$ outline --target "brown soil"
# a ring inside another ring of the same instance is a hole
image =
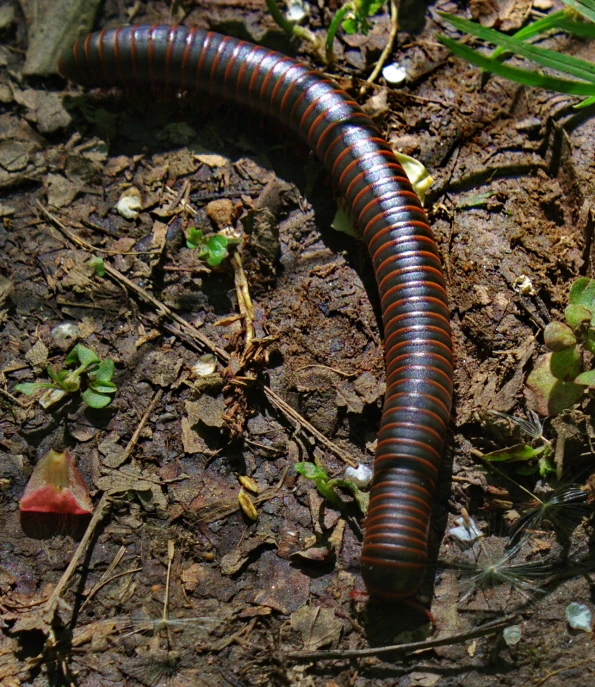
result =
[[[594,605],[591,524],[580,517],[558,535],[544,522],[523,537],[513,562],[527,564],[529,577],[513,567],[495,588],[481,586],[480,568],[503,560],[509,525],[532,491],[544,486],[537,475],[519,476],[514,464],[502,466],[503,475],[488,469],[476,456],[523,441],[513,424],[495,419],[490,410],[525,417],[525,379],[543,348],[542,328],[563,311],[572,279],[592,274],[595,119],[572,109],[573,99],[482,77],[478,69],[451,57],[434,37],[449,30],[436,10],[457,11],[455,3],[431,3],[418,33],[399,32],[393,60],[407,65],[409,83],[399,90],[376,86],[369,95],[387,97],[388,113],[364,96],[394,146],[422,161],[436,181],[427,204],[449,284],[456,353],[456,395],[452,429],[431,530],[433,561],[418,602],[432,610],[433,628],[420,610],[403,604],[391,610],[366,603],[358,565],[363,521],[348,493],[343,515],[326,504],[311,482],[295,474],[296,461],[316,462],[332,476],[342,477],[346,461],[372,463],[384,385],[379,305],[370,263],[360,243],[329,228],[335,209],[330,181],[304,149],[281,130],[224,104],[199,109],[195,102],[159,94],[83,93],[54,76],[19,79],[27,48],[27,20],[14,2],[14,16],[0,31],[0,356],[2,417],[0,421],[0,679],[1,685],[347,685],[492,687],[498,685],[592,686],[595,677],[592,634],[570,630],[564,614],[570,601]],[[64,575],[89,525],[88,519],[23,517],[17,504],[35,464],[47,451],[67,448],[75,455],[96,508],[91,537],[69,575]],[[76,393],[48,410],[13,390],[17,382],[47,380],[46,365],[61,363],[76,341],[115,363],[116,395],[106,410],[90,410]],[[288,42],[259,2],[208,1],[180,8],[174,19],[242,36],[296,54],[308,45]],[[593,407],[586,401],[544,425],[562,481],[584,483],[593,466]],[[460,635],[507,616],[521,628],[521,642],[508,647],[499,633],[447,644],[414,655],[300,660],[290,652],[320,649],[347,650]],[[381,12],[372,22],[371,36],[340,39],[334,76],[355,93],[388,38],[389,17]],[[187,227],[202,226],[211,231],[230,225],[244,235],[241,264],[228,260],[213,270],[184,244]],[[448,531],[465,508],[486,536],[482,546],[463,553]],[[132,3],[105,2],[94,27],[126,23]],[[170,22],[166,3],[135,4],[134,23]],[[239,507],[240,475],[249,475],[257,484],[255,521]],[[129,220],[114,209],[123,191],[138,188],[143,209]],[[594,61],[594,43],[553,38],[549,45]],[[218,354],[217,372],[205,377],[192,372],[201,354]],[[308,28],[322,32],[331,14],[312,5]],[[59,339],[54,328],[67,322],[77,326],[74,338]],[[99,278],[87,261],[102,256],[108,272]],[[246,307],[253,321],[255,341],[246,349]],[[254,308],[241,301],[247,289]],[[317,56],[300,55],[318,66]]]

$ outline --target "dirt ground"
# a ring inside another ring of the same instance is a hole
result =
[[[435,35],[455,35],[436,12],[441,9],[466,14],[462,3],[409,4],[392,59],[408,68],[407,84],[398,89],[379,84],[359,100],[377,117],[394,147],[421,160],[435,180],[427,204],[449,284],[456,354],[456,393],[451,430],[431,527],[432,564],[416,603],[432,610],[434,625],[418,607],[368,604],[358,568],[364,521],[348,494],[341,512],[329,506],[294,464],[311,461],[341,478],[347,463],[372,463],[384,387],[379,301],[370,262],[361,243],[330,228],[335,209],[330,181],[308,152],[283,130],[233,107],[159,94],[85,93],[54,75],[23,74],[36,3],[5,0],[0,6],[0,487],[0,683],[4,686],[227,685],[489,687],[500,685],[587,687],[595,683],[593,634],[570,629],[564,613],[570,601],[595,606],[592,524],[586,511],[559,510],[570,526],[558,531],[541,521],[507,554],[508,532],[531,492],[546,494],[557,480],[518,474],[513,464],[490,469],[477,456],[520,442],[517,426],[489,412],[527,417],[526,380],[543,348],[542,328],[565,309],[569,285],[578,276],[594,276],[595,128],[594,110],[575,111],[573,98],[516,86],[451,57]],[[202,0],[178,5],[172,21],[167,3],[105,0],[92,26],[180,21],[262,42],[321,66],[304,41],[290,42],[274,23],[261,0]],[[115,362],[116,394],[107,409],[91,410],[76,393],[48,409],[13,390],[17,383],[47,380],[47,364],[60,365],[76,342]],[[17,507],[34,465],[49,451],[68,448],[75,457],[95,507],[93,518],[24,516]],[[593,403],[586,398],[558,417],[542,420],[562,484],[584,484],[593,469]],[[383,11],[373,19],[370,36],[340,37],[332,74],[355,94],[388,39],[390,16]],[[238,257],[211,268],[186,246],[185,233],[190,226],[232,229],[244,239]],[[449,532],[465,508],[485,537],[465,552]],[[446,643],[416,651],[362,656],[343,652],[438,639]],[[595,44],[556,36],[546,44],[595,62]],[[322,32],[338,3],[312,2],[306,27]],[[240,475],[254,479],[256,521],[240,509]],[[129,188],[140,190],[140,210],[127,219],[115,207]],[[500,620],[521,629],[520,643],[508,645],[501,633],[481,629]],[[194,366],[212,353],[217,367],[206,375]],[[99,277],[88,260],[101,256],[106,273]],[[483,584],[493,568],[502,571],[497,586]],[[303,651],[335,651],[309,658]]]

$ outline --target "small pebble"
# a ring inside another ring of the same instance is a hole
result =
[[[460,517],[455,520],[456,527],[450,529],[449,531],[450,535],[459,541],[467,544],[471,544],[483,536],[481,532],[475,523],[470,517],[467,522],[464,518]]]
[[[137,218],[142,207],[141,198],[141,193],[137,188],[132,186],[124,191],[117,202],[116,209],[119,214],[126,219],[132,220]]]
[[[503,630],[503,636],[504,640],[508,646],[515,646],[520,642],[521,638],[521,631],[520,626],[514,625],[509,627],[508,627]]]
[[[400,66],[395,63],[393,63],[384,67],[382,71],[382,75],[387,82],[392,85],[399,86],[404,84],[407,78],[407,73],[404,67]]]
[[[68,322],[63,322],[53,328],[50,333],[51,338],[57,343],[69,342],[75,339],[79,336],[79,329],[74,323]]]
[[[234,211],[234,205],[230,199],[218,199],[208,203],[205,209],[207,215],[212,222],[216,225],[218,229],[222,229],[231,225],[233,221]]]
[[[518,276],[513,285],[513,289],[518,293],[522,295],[526,295],[530,296],[535,295],[536,292],[531,280],[528,276],[523,274],[523,275]]]
[[[215,372],[217,364],[216,362],[216,358],[214,354],[205,354],[200,356],[197,362],[192,366],[192,370],[195,375],[201,377],[212,375]]]
[[[592,632],[592,614],[590,609],[584,604],[580,604],[576,602],[571,602],[566,608],[565,612],[567,620],[571,628],[587,632]]]
[[[357,468],[347,467],[345,471],[345,479],[350,481],[359,487],[365,487],[371,482],[373,474],[372,470],[367,465],[359,464]]]
[[[290,0],[288,3],[288,8],[286,14],[287,20],[294,22],[300,22],[305,18],[307,13],[303,0]]]

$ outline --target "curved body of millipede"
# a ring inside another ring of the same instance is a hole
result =
[[[448,424],[452,397],[452,344],[445,284],[437,247],[419,201],[395,155],[372,121],[349,96],[323,75],[286,56],[246,42],[198,29],[158,25],[126,27],[88,35],[63,54],[59,68],[64,77],[87,86],[149,86],[206,92],[236,101],[273,117],[290,127],[313,149],[331,175],[370,251],[380,294],[385,336],[386,393],[377,446],[372,487],[361,561],[362,576],[372,597],[399,599],[415,593],[427,565],[427,537],[435,483]]]

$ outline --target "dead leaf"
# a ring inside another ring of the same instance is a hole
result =
[[[195,157],[198,161],[208,166],[213,167],[225,167],[229,164],[229,160],[221,155],[213,154],[196,154]]]
[[[190,401],[185,403],[188,419],[195,426],[199,421],[209,427],[222,428],[225,423],[223,416],[226,408],[223,396],[215,398],[207,394],[203,394],[197,401],[193,402]]]
[[[48,204],[54,208],[61,208],[69,205],[84,186],[84,182],[80,181],[74,182],[67,179],[62,174],[50,174],[47,175],[47,194]]]
[[[30,365],[38,370],[45,369],[48,363],[48,358],[49,350],[40,338],[29,351],[25,354],[25,358]]]
[[[305,650],[315,650],[327,645],[338,642],[343,628],[343,623],[336,618],[334,613],[331,609],[309,606],[304,606],[292,614],[290,620],[292,628],[300,635]]]
[[[102,465],[114,469],[119,467],[128,459],[128,454],[123,447],[118,444],[120,437],[117,433],[113,433],[108,436],[99,444],[98,449],[103,456]]]
[[[470,0],[469,5],[471,13],[473,19],[479,21],[483,26],[492,27],[504,32],[520,29],[531,12],[532,0]]]
[[[28,28],[28,46],[26,62],[23,68],[23,75],[39,75],[56,74],[58,60],[64,47],[72,45],[79,36],[88,33],[92,28],[99,0],[20,0],[20,5],[26,18],[26,24]]]

